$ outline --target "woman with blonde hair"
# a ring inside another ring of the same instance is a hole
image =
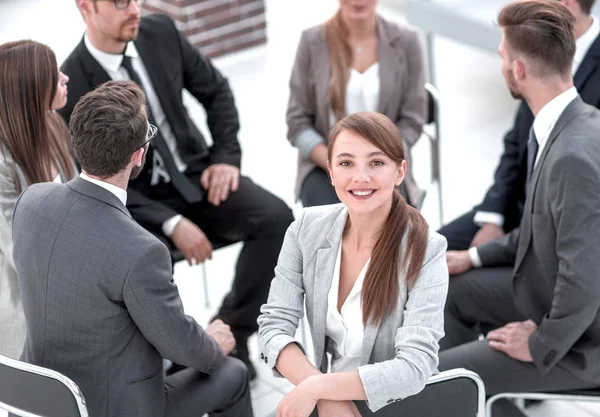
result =
[[[393,23],[378,15],[376,11],[377,0],[339,0],[339,8],[336,14],[325,23],[303,31],[298,48],[290,81],[290,95],[287,113],[288,139],[299,151],[296,193],[305,207],[339,202],[326,173],[327,147],[327,138],[333,125],[347,115],[363,111],[375,111],[385,115],[400,129],[406,150],[406,158],[410,164],[410,149],[420,137],[426,116],[426,92],[424,86],[423,58],[419,38],[416,31],[408,25]],[[417,185],[409,169],[402,190],[409,203],[417,208],[421,205],[424,194]]]
[[[348,116],[336,124],[329,139],[327,168],[340,204],[308,208],[287,230],[267,302],[262,308],[259,320],[259,339],[262,360],[297,386],[280,402],[277,417],[308,417],[316,406],[320,417],[358,416],[353,400],[367,400],[372,411],[419,392],[437,368],[439,341],[443,334],[443,313],[448,284],[445,239],[431,230],[418,211],[408,205],[396,189],[404,180],[407,167],[403,145],[397,127],[382,114],[367,112]],[[294,337],[299,322],[304,315],[304,303],[313,341],[315,364],[310,363]],[[331,355],[331,365],[327,359],[327,354]]]
[[[15,204],[20,194],[29,184],[48,181],[67,181],[75,176],[76,168],[70,153],[68,128],[58,114],[53,111],[66,105],[68,77],[60,72],[54,53],[46,46],[31,39],[0,44],[0,329],[0,354],[18,359],[24,344],[26,329],[18,281],[12,254],[12,218]]]

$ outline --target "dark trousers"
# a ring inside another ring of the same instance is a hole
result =
[[[293,220],[293,214],[287,205],[280,199],[254,183],[249,178],[241,176],[237,192],[230,192],[228,198],[217,207],[205,200],[196,204],[188,204],[171,184],[160,184],[153,188],[150,198],[163,202],[199,226],[216,248],[226,246],[240,241],[244,244],[237,261],[232,289],[226,296],[218,313],[219,317],[230,326],[238,339],[244,339],[258,329],[257,320],[261,306],[266,302],[278,257],[286,230]],[[189,175],[195,183],[200,184],[200,173]]]
[[[318,206],[339,203],[340,201],[338,198],[334,188],[332,185],[328,175],[323,169],[316,167],[306,177],[302,183],[300,197],[302,203],[304,207]]]
[[[241,361],[228,357],[220,369],[210,376],[191,368],[184,369],[165,378],[165,392],[166,398],[165,417],[199,417],[207,413],[211,416],[226,417],[253,417],[253,411],[251,401],[247,368]]]
[[[455,219],[441,228],[438,232],[446,238],[448,243],[448,250],[465,250],[469,249],[471,242],[480,228],[473,221],[475,215],[478,210],[474,209],[469,212]],[[520,214],[515,213],[515,214],[505,218],[504,230],[507,233],[519,226],[520,220]]]
[[[479,340],[479,335],[493,329],[501,327],[510,322],[528,320],[525,316],[518,311],[513,302],[512,287],[512,268],[506,267],[475,269],[461,275],[451,277],[445,312],[445,336],[440,342],[439,371],[457,368],[465,368],[476,372],[484,381],[487,396],[491,396],[503,392],[533,392],[540,391],[549,392],[576,389],[593,388],[589,382],[579,380],[559,363],[543,376],[532,363],[527,363],[516,360],[501,352],[490,348],[486,340]],[[508,400],[497,401],[493,417],[518,417],[525,415]]]

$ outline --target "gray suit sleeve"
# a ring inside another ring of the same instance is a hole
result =
[[[423,126],[426,120],[427,106],[427,93],[424,87],[425,81],[425,76],[423,56],[420,40],[416,31],[411,30],[404,33],[407,39],[407,49],[406,53],[407,61],[407,68],[408,72],[405,79],[405,93],[402,99],[400,108],[398,110],[398,118],[396,124],[401,134],[405,144],[411,147],[417,142],[421,135]]]
[[[404,307],[404,317],[403,322],[396,332],[395,343],[396,356],[392,359],[378,363],[361,366],[358,370],[367,398],[369,408],[374,412],[387,405],[390,398],[402,399],[418,393],[423,389],[428,378],[437,370],[438,362],[439,340],[444,336],[444,307],[446,299],[449,279],[446,258],[446,241],[443,237],[434,235],[429,241],[423,266],[415,285],[409,290],[408,299]]]
[[[261,307],[261,314],[258,319],[259,329],[259,345],[269,367],[274,368],[278,357],[283,348],[294,341],[303,349],[294,337],[300,321],[304,314],[304,294],[302,261],[303,257],[298,242],[298,234],[303,218],[301,218],[290,225],[286,233],[275,271],[275,276],[272,281],[267,303]]]
[[[19,195],[16,190],[15,179],[11,167],[12,159],[6,153],[4,157],[0,156],[0,250],[5,256],[5,260],[10,263],[11,268],[15,270],[15,266],[12,254],[13,254],[12,224],[14,211]],[[26,184],[21,184],[22,187],[26,187]]]
[[[161,242],[155,241],[146,248],[134,262],[124,284],[123,293],[124,302],[132,318],[145,337],[159,352],[163,358],[169,359],[176,363],[210,374],[220,367],[225,358],[222,350],[215,340],[204,332],[200,325],[191,317],[184,314],[183,306],[176,286],[172,279],[170,257],[167,249]]]
[[[314,87],[311,81],[312,76],[311,72],[309,42],[309,32],[305,31],[302,34],[298,47],[289,83],[290,93],[286,117],[288,129],[288,139],[292,145],[296,147],[303,158],[308,159],[313,148],[320,143],[326,144],[327,140],[314,128],[314,121],[316,117],[316,112],[314,92]]]
[[[477,251],[480,257],[483,266],[513,265],[515,261],[520,233],[520,228],[516,228],[510,232],[500,237],[487,242],[481,245],[477,246]]]
[[[551,167],[548,181],[552,186],[549,190],[550,209],[556,232],[556,243],[555,248],[558,261],[558,269],[551,308],[529,339],[530,350],[536,366],[542,373],[549,371],[572,347],[594,320],[600,307],[600,281],[597,276],[600,266],[597,241],[600,230],[600,189],[598,185],[600,170],[596,163],[586,154],[567,153],[559,158]]]

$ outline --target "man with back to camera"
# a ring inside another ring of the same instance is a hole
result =
[[[149,150],[147,166],[129,186],[128,208],[135,220],[171,246],[179,249],[191,264],[211,258],[213,246],[220,247],[241,241],[244,245],[238,259],[231,291],[225,298],[217,316],[230,326],[237,342],[235,355],[246,363],[253,379],[255,371],[248,357],[247,338],[257,330],[256,320],[261,306],[266,300],[284,235],[293,218],[291,211],[284,202],[240,174],[241,151],[237,136],[239,128],[238,117],[232,93],[226,80],[206,57],[200,54],[177,29],[173,21],[165,15],[153,15],[141,18],[141,0],[75,0],[86,24],[86,32],[82,40],[63,64],[62,71],[70,77],[68,103],[59,113],[68,121],[74,106],[81,96],[108,80],[131,79],[142,86],[148,98],[150,122],[158,127],[158,133]],[[182,90],[187,89],[205,109],[213,143],[210,148],[186,112],[182,99]]]
[[[81,176],[65,184],[42,183],[26,188],[16,205],[13,224],[14,256],[22,292],[24,309],[28,328],[22,360],[63,373],[77,383],[86,399],[90,415],[95,417],[124,416],[130,417],[199,416],[209,412],[224,416],[252,416],[247,369],[241,361],[226,356],[236,344],[229,327],[219,320],[210,324],[205,331],[190,317],[185,315],[177,288],[172,279],[169,252],[163,243],[132,219],[126,207],[128,181],[142,171],[147,150],[156,130],[147,120],[145,94],[131,81],[108,82],[82,98],[75,107],[71,118],[70,129],[74,154],[82,170]],[[168,377],[163,376],[162,357],[189,367]]]
[[[528,138],[527,192],[520,226],[508,234],[465,251],[448,251],[447,256],[451,276],[445,314],[445,336],[440,342],[440,370],[462,367],[475,371],[483,378],[488,396],[506,392],[556,391],[599,387],[600,383],[600,278],[600,247],[596,244],[600,231],[600,140],[600,110],[584,103],[573,84],[571,72],[575,50],[574,17],[564,5],[555,0],[526,0],[511,3],[503,8],[498,19],[503,34],[499,49],[502,60],[502,72],[513,95],[525,99],[535,118]],[[506,400],[499,403],[494,415],[509,416],[524,415]],[[485,340],[478,340],[481,332],[490,329]]]
[[[441,228],[439,232],[448,239],[448,250],[464,250],[505,234],[518,227],[522,214],[525,197],[527,161],[527,142],[534,117],[526,101],[523,100],[518,108],[513,128],[504,136],[504,152],[496,169],[494,183],[487,192],[483,201],[477,207]],[[561,0],[571,11],[575,18],[576,49],[572,69],[574,84],[584,102],[600,109],[600,25],[597,18],[590,14],[596,0]]]

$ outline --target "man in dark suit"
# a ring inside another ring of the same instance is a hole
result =
[[[246,340],[257,328],[256,320],[261,306],[266,300],[277,259],[286,229],[293,220],[291,210],[279,199],[240,174],[241,151],[237,137],[239,126],[234,100],[227,81],[206,57],[201,55],[176,28],[174,22],[165,15],[154,15],[140,19],[141,6],[139,0],[116,0],[106,1],[76,0],[87,27],[84,38],[62,65],[62,71],[70,77],[68,104],[60,112],[68,122],[74,106],[80,97],[108,80],[131,79],[142,86],[148,98],[150,121],[158,127],[159,132],[149,151],[147,168],[130,185],[128,208],[135,220],[173,247],[179,249],[191,264],[202,262],[211,257],[213,246],[220,247],[240,241],[245,242],[238,260],[232,291],[225,298],[217,316],[230,325],[238,343],[235,354],[247,364],[252,378],[256,374],[248,358]],[[208,126],[212,135],[213,145],[209,147],[187,113],[182,100],[183,89],[190,92],[206,110]]]
[[[513,127],[504,138],[504,151],[495,173],[494,183],[487,193],[482,203],[469,212],[454,220],[438,231],[448,239],[448,250],[464,250],[505,234],[518,227],[522,216],[525,197],[527,157],[527,142],[534,117],[526,101],[521,101]],[[575,18],[576,51],[572,71],[574,75],[574,84],[584,102],[600,109],[600,25],[597,19],[590,15],[595,0],[570,0],[562,2],[571,10]]]
[[[172,279],[169,253],[164,244],[134,221],[126,208],[128,180],[141,172],[154,128],[148,124],[145,95],[137,85],[129,81],[118,81],[105,84],[81,99],[74,109],[70,127],[74,153],[82,169],[82,175],[66,184],[42,183],[29,187],[21,196],[16,206],[13,225],[15,263],[22,291],[24,309],[28,327],[22,360],[61,372],[77,383],[86,399],[90,415],[98,417],[121,416],[199,416],[212,411],[227,417],[252,416],[247,369],[241,361],[225,356],[236,344],[230,329],[219,320],[210,324],[205,331],[190,317],[185,315],[177,288]],[[163,357],[189,367],[168,377],[163,376]]]
[[[520,226],[507,234],[465,251],[447,251],[447,260],[451,277],[445,313],[445,336],[441,341],[439,370],[463,367],[477,372],[483,380],[489,395],[510,391],[554,391],[600,387],[600,278],[600,247],[597,242],[600,231],[600,139],[600,110],[584,103],[573,84],[571,73],[575,45],[573,16],[563,4],[554,0],[522,0],[503,7],[498,19],[503,35],[499,50],[502,60],[502,72],[513,95],[526,101],[535,118],[529,134],[526,176],[527,192]],[[523,415],[506,401],[498,404],[503,416]],[[485,340],[479,340],[479,334],[491,328]]]

